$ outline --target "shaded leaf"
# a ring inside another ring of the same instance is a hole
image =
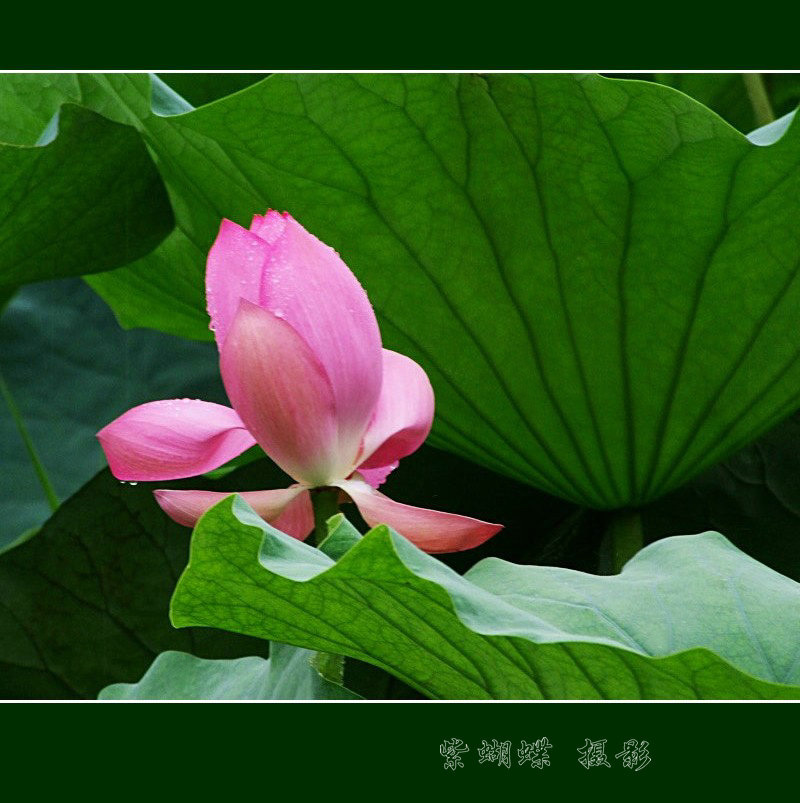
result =
[[[655,74],[655,79],[688,95],[714,111],[739,130],[746,134],[758,125],[741,73],[712,74],[708,73],[688,73],[666,74]]]
[[[156,504],[148,487],[121,484],[105,469],[65,502],[34,538],[0,556],[0,698],[93,698],[108,683],[138,679],[158,654],[168,650],[179,650],[214,659],[266,654],[268,644],[209,629],[176,631],[168,620],[169,599],[178,576],[187,562],[188,531],[168,519]]]
[[[655,79],[692,97],[717,113],[739,130],[745,133],[750,132],[758,125],[750,99],[741,73],[678,73],[676,74],[656,74]],[[768,73],[761,76],[768,96],[776,116],[780,116],[794,109],[800,101],[800,78],[794,74]]]
[[[263,79],[268,74],[262,73],[170,73],[168,74],[159,74],[159,78],[171,87],[191,104],[196,107],[207,104],[243,89]]]
[[[646,540],[688,532],[700,532],[711,529],[722,532],[740,549],[779,572],[800,581],[800,413],[796,413],[779,426],[726,461],[704,473],[682,488],[644,508],[641,515]]]
[[[194,396],[227,404],[220,379],[216,349],[209,345],[187,342],[154,332],[120,330],[106,306],[77,278],[26,287],[11,301],[0,320],[0,373],[22,421],[15,421],[6,401],[0,399],[0,456],[5,474],[5,492],[0,499],[0,549],[24,532],[41,524],[52,513],[23,438],[28,436],[57,498],[66,499],[106,464],[95,434],[100,428],[133,405],[154,399]]]
[[[147,327],[181,337],[212,342],[214,337],[208,326],[209,320],[205,310],[205,291],[204,286],[205,256],[186,236],[180,229],[175,229],[158,248],[145,258],[135,261],[121,270],[114,271],[114,278],[107,281],[102,279],[103,273],[85,276],[87,282],[111,307],[120,325],[125,328]]]
[[[12,286],[38,280],[104,271],[123,265],[151,251],[170,231],[174,218],[160,177],[136,130],[113,122],[93,112],[67,104],[60,111],[57,136],[47,144],[35,147],[0,144],[0,286]]]
[[[231,497],[208,511],[195,528],[188,566],[175,589],[171,616],[176,626],[199,625],[217,627],[354,657],[381,667],[433,698],[798,698],[800,679],[797,645],[786,633],[793,633],[800,610],[800,586],[746,557],[717,534],[666,539],[639,553],[618,577],[598,577],[561,569],[519,566],[492,559],[480,563],[463,578],[382,525],[369,532],[337,562],[266,525],[239,497]]]

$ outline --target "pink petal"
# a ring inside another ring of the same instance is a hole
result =
[[[371,417],[380,392],[382,368],[380,333],[374,313],[364,290],[336,252],[308,232],[289,215],[268,211],[265,216],[254,216],[250,232],[230,221],[224,220],[208,258],[206,280],[208,311],[221,350],[231,328],[241,297],[268,310],[289,323],[305,341],[320,362],[330,382],[337,414],[340,448],[350,453],[354,465],[364,432]]]
[[[273,210],[268,210],[264,216],[258,215],[254,215],[250,227],[250,231],[256,234],[271,245],[282,234],[289,214],[281,214]]]
[[[269,244],[257,235],[228,220],[223,220],[217,237],[208,254],[206,276],[206,288],[207,306],[211,321],[210,327],[214,331],[217,344],[221,350],[242,298],[259,305],[261,297],[261,283],[269,252]]]
[[[386,524],[428,553],[440,553],[466,550],[478,546],[501,530],[503,525],[492,524],[469,517],[416,507],[396,502],[370,487],[365,481],[357,479],[339,481],[334,484],[345,491],[357,506],[363,518],[371,527],[380,524]]]
[[[279,516],[268,522],[274,527],[299,540],[305,540],[314,529],[315,524],[312,505],[309,493],[307,491],[298,495],[287,505]]]
[[[97,435],[114,476],[121,480],[132,481],[168,480],[193,476],[215,469],[232,459],[256,443],[235,411],[225,406],[197,400],[176,399],[151,402],[132,408],[99,431]]]
[[[399,465],[399,461],[394,461],[388,465],[374,468],[369,468],[359,467],[358,473],[372,488],[377,488],[385,482],[389,474]]]
[[[355,277],[336,252],[308,232],[287,214],[284,228],[271,244],[259,303],[290,324],[306,342],[322,364],[332,386],[342,449],[351,451],[351,458],[355,461],[361,440],[379,397],[382,371],[381,340],[375,315],[365,292]],[[274,222],[274,213],[268,214],[266,219]]]
[[[423,443],[430,431],[434,413],[434,393],[426,373],[416,362],[405,356],[383,348],[383,381],[379,398],[363,442],[361,466],[359,470],[386,467],[413,452]]]
[[[325,485],[330,480],[347,476],[352,469],[352,455],[340,452],[337,434],[337,423],[333,393],[329,380],[319,361],[306,343],[286,321],[243,299],[221,351],[220,367],[225,388],[234,407],[260,445],[278,465],[294,478],[310,486]]]
[[[313,515],[309,495],[306,489],[301,486],[292,486],[286,489],[243,492],[237,492],[263,519],[294,537],[305,538],[313,527]],[[192,527],[205,512],[223,499],[230,496],[233,492],[217,492],[197,490],[169,490],[162,489],[154,491],[154,496],[164,512],[179,524]],[[308,525],[304,532],[303,528]]]

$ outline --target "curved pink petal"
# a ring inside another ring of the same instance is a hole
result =
[[[375,315],[365,292],[354,275],[335,251],[308,232],[289,215],[284,215],[285,225],[269,246],[267,264],[262,279],[260,304],[288,322],[305,341],[320,361],[330,381],[336,407],[341,449],[350,450],[353,463],[379,396],[383,366],[380,334]],[[260,232],[267,225],[272,226],[270,236],[278,229],[273,213],[268,213],[264,222],[257,227]]]
[[[218,235],[209,252],[206,273],[206,291],[207,309],[211,320],[210,327],[214,332],[217,344],[221,350],[242,298],[260,305],[262,278],[269,254],[269,245],[263,238],[226,219],[221,223]]]
[[[241,300],[239,309],[222,348],[220,366],[223,381],[232,405],[258,442],[274,461],[292,477],[310,486],[325,485],[330,480],[346,476],[352,469],[352,454],[340,451],[334,398],[329,380],[319,361],[306,343],[286,321],[245,300]]]
[[[315,524],[313,510],[310,495],[306,489],[302,494],[298,494],[284,509],[278,517],[268,521],[272,526],[299,540],[305,540],[314,529]]]
[[[192,399],[176,399],[151,402],[132,408],[99,431],[97,436],[106,455],[112,474],[120,480],[133,481],[167,480],[195,476],[219,467],[253,445],[255,441],[235,411],[222,405]]]
[[[313,516],[309,495],[306,489],[301,486],[291,486],[290,488],[275,490],[237,492],[261,517],[277,528],[295,537],[305,538],[313,527]],[[154,491],[154,495],[162,510],[179,524],[192,527],[205,512],[223,499],[229,497],[233,492],[216,492],[200,490],[174,490],[160,489]],[[310,524],[303,534],[299,535],[306,523]]]
[[[371,526],[385,523],[426,552],[437,553],[460,551],[476,547],[501,530],[503,525],[492,524],[469,517],[416,507],[396,502],[375,490],[359,478],[334,483],[346,492],[357,506],[364,520]]]
[[[383,380],[380,395],[364,438],[360,470],[385,467],[416,451],[430,433],[434,412],[434,393],[425,371],[413,359],[383,348]]]
[[[377,488],[385,482],[389,474],[399,465],[399,461],[395,461],[387,465],[373,468],[359,467],[358,473],[372,488]]]

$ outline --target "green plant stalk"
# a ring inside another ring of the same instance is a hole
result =
[[[327,521],[339,512],[339,496],[340,492],[338,488],[320,488],[310,490],[315,525],[314,534],[314,540],[317,547],[328,537]],[[312,666],[322,677],[331,682],[342,685],[344,678],[344,656],[332,653],[320,652],[315,652],[310,660]]]
[[[606,537],[609,547],[611,568],[614,574],[620,573],[623,567],[643,546],[643,533],[641,516],[638,510],[622,510],[615,514],[610,523],[606,532]]]
[[[55,512],[60,506],[60,501],[39,456],[25,424],[20,411],[1,373],[0,374],[0,392],[8,407],[28,454],[51,510]]]
[[[340,492],[338,488],[319,488],[310,490],[313,511],[315,528],[314,533],[314,541],[316,546],[320,545],[328,535],[327,524],[328,519],[335,515],[339,512],[339,507],[338,500]]]
[[[775,116],[761,73],[745,73],[742,77],[754,114],[756,122],[759,127],[767,124],[775,120]]]

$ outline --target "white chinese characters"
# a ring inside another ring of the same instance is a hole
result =
[[[541,770],[551,765],[549,751],[555,749],[547,736],[531,741],[521,740],[516,751],[517,765]],[[496,738],[489,741],[484,739],[476,750],[479,765],[493,765],[510,769],[512,765],[512,742],[508,740],[500,741]],[[624,742],[622,751],[613,755],[621,769],[641,770],[650,764],[649,742],[644,740],[629,739]],[[579,764],[588,770],[603,767],[611,769],[612,765],[606,753],[607,739],[594,740],[586,738],[583,745],[577,748]],[[440,746],[440,755],[444,758],[443,769],[454,771],[465,767],[462,756],[470,751],[469,746],[462,739],[454,738],[444,740]]]

